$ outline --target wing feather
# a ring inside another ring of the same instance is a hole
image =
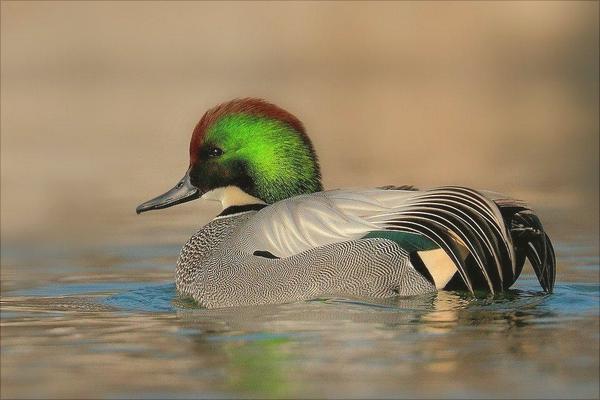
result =
[[[474,274],[479,274],[484,280],[490,291],[502,290],[513,282],[516,274],[515,256],[513,246],[501,213],[492,201],[477,191],[461,187],[450,186],[423,191],[384,189],[367,189],[335,190],[299,196],[276,203],[259,211],[249,219],[244,227],[248,233],[240,244],[246,252],[267,251],[278,257],[287,257],[318,246],[362,238],[371,231],[382,230],[399,230],[423,235],[445,250],[455,264],[462,279],[469,290],[473,290]],[[476,266],[475,270],[470,269],[460,248],[466,248]],[[544,259],[539,263],[544,266]]]

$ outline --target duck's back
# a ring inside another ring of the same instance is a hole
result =
[[[383,297],[420,294],[449,287],[471,290],[479,289],[493,292],[507,289],[520,274],[525,257],[529,258],[544,289],[552,290],[555,268],[552,247],[536,216],[522,203],[491,194],[458,187],[447,187],[425,191],[368,189],[336,190],[298,196],[255,210],[228,210],[192,237],[182,250],[177,269],[177,286],[180,291],[195,298],[200,304],[209,307],[288,302],[328,295],[345,295],[365,297]]]

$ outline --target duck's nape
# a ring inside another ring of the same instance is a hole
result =
[[[301,122],[290,113],[275,105],[259,99],[248,98],[234,100],[220,105],[206,112],[193,131],[189,149],[190,157],[189,169],[176,186],[164,194],[138,206],[136,213],[165,208],[201,197],[210,200],[222,200],[223,206],[245,204],[253,199],[257,202],[270,204],[290,197],[322,190],[321,177],[317,156]]]

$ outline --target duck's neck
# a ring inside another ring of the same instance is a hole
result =
[[[264,201],[245,192],[237,186],[225,186],[209,191],[202,196],[202,199],[214,201],[220,201],[223,209],[226,209],[233,206],[241,206],[257,204],[266,204]]]

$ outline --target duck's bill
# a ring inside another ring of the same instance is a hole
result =
[[[165,193],[159,196],[141,204],[136,209],[137,214],[148,211],[162,209],[193,200],[199,198],[201,194],[199,190],[191,184],[190,180],[189,173],[185,173],[187,174],[171,189]]]

